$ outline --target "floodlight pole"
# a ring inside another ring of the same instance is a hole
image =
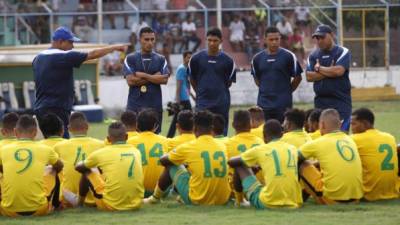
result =
[[[102,10],[103,0],[98,0],[97,3],[97,13],[98,29],[98,39],[97,37],[98,43],[102,43],[103,42],[102,37],[103,37],[102,33],[103,21]]]

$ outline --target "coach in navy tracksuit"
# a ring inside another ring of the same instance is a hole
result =
[[[99,58],[115,50],[122,51],[127,47],[121,45],[108,47],[94,50],[87,53],[70,50],[74,47],[73,43],[80,40],[67,28],[63,27],[59,27],[52,35],[52,43],[50,48],[39,53],[34,59],[32,63],[35,83],[36,99],[34,105],[34,111],[38,119],[39,123],[42,116],[49,113],[54,113],[64,122],[64,137],[68,138],[69,134],[67,129],[74,99],[74,87],[73,68],[78,68],[84,61]]]
[[[162,118],[162,99],[161,84],[167,84],[170,72],[168,69],[167,61],[164,56],[154,52],[153,49],[155,42],[155,32],[149,27],[145,27],[140,30],[139,38],[140,37],[141,50],[127,56],[124,62],[124,75],[126,76],[126,80],[129,86],[129,92],[127,106],[127,110],[135,111],[137,112],[144,108],[150,108],[154,110],[158,113],[158,126],[156,131],[158,134],[161,130]]]
[[[294,53],[286,49],[280,47],[280,42],[281,36],[278,29],[274,27],[268,27],[265,32],[265,38],[264,40],[267,48],[258,53],[253,57],[251,74],[252,74],[256,84],[259,88],[257,103],[257,105],[263,109],[264,113],[265,121],[272,119],[276,119],[282,123],[284,119],[284,113],[288,108],[292,108],[292,93],[298,86],[302,79],[301,74],[303,71]]]
[[[192,56],[188,66],[188,70],[191,84],[196,92],[196,110],[204,110],[206,109],[214,113],[222,115],[225,120],[225,125],[224,134],[227,135],[228,128],[230,101],[230,93],[229,88],[232,83],[236,81],[236,70],[234,60],[218,48],[222,41],[222,32],[217,28],[212,28],[207,33],[207,41],[208,49],[202,50]]]
[[[349,71],[351,55],[348,49],[335,44],[331,28],[326,25],[319,25],[312,36],[312,37],[316,39],[318,44],[318,49],[311,53],[308,59],[307,71],[306,75],[309,82],[314,82],[314,91],[316,95],[314,101],[315,108],[319,108],[323,109],[332,108],[336,109],[339,113],[342,121],[342,130],[349,131],[352,108],[351,89],[351,85],[349,77]]]

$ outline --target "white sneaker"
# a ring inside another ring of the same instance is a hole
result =
[[[154,196],[149,196],[151,197],[145,198],[143,199],[143,203],[146,204],[156,204],[160,203],[160,199],[155,198]]]
[[[65,200],[74,207],[77,207],[79,204],[79,199],[78,195],[75,194],[67,190],[63,189],[63,196],[64,200]]]

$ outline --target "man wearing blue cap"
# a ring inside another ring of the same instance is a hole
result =
[[[325,109],[330,108],[336,109],[339,113],[342,121],[342,125],[341,129],[345,131],[349,131],[352,108],[351,91],[351,85],[349,77],[349,74],[351,55],[347,48],[335,44],[332,29],[327,25],[320,25],[313,34],[312,37],[316,39],[319,48],[311,53],[308,59],[306,77],[309,82],[314,82],[314,89],[315,95],[314,102],[315,108]]]
[[[36,100],[34,104],[34,111],[40,122],[40,118],[44,115],[49,113],[53,113],[60,117],[63,121],[65,126],[64,138],[68,138],[69,134],[67,129],[69,117],[73,105],[74,95],[74,88],[73,67],[78,68],[85,61],[99,58],[114,51],[124,51],[127,46],[117,45],[93,50],[87,53],[70,50],[74,47],[73,43],[80,41],[67,27],[58,27],[52,35],[52,42],[50,48],[39,53],[32,61],[36,93]]]

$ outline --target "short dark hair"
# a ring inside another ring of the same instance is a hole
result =
[[[193,112],[190,110],[183,110],[179,112],[177,118],[177,123],[179,124],[180,128],[186,131],[192,131],[193,129]]]
[[[186,50],[183,52],[183,55],[184,59],[187,55],[191,55],[192,53],[192,51]]]
[[[87,119],[84,113],[78,111],[71,113],[69,120],[69,125],[72,129],[77,130],[83,129],[86,125],[87,123]]]
[[[201,110],[194,113],[194,125],[195,127],[200,129],[205,132],[211,132],[213,127],[213,114],[207,110]]]
[[[20,116],[16,124],[16,130],[20,131],[18,132],[27,133],[32,132],[37,129],[37,125],[36,121],[33,117],[32,115],[25,114]]]
[[[247,129],[251,129],[251,119],[250,112],[247,110],[238,110],[234,112],[233,121],[233,126],[237,129],[243,130]]]
[[[137,113],[133,111],[128,110],[122,113],[120,118],[121,122],[125,125],[126,128],[136,128],[137,118]]]
[[[63,122],[56,114],[52,113],[48,113],[43,116],[39,117],[39,127],[44,137],[47,138],[53,136],[59,136],[63,129]]]
[[[212,129],[215,135],[222,135],[224,132],[225,124],[226,122],[224,117],[220,114],[214,114],[213,117],[212,125]]]
[[[369,122],[372,125],[374,125],[375,118],[373,113],[370,109],[366,108],[362,107],[364,108],[355,109],[357,110],[353,111],[352,115],[356,117],[356,120],[365,121]]]
[[[316,108],[310,113],[309,118],[309,119],[311,122],[318,123],[320,118],[321,112],[322,114],[322,109]]]
[[[6,130],[13,131],[13,130],[16,126],[17,122],[19,118],[19,115],[17,113],[11,112],[10,113],[6,113],[2,118],[2,128]]]
[[[121,122],[114,122],[110,124],[108,128],[108,136],[113,139],[116,140],[122,140],[126,138],[126,129],[125,125]]]
[[[156,111],[152,109],[143,109],[143,110],[139,112],[137,119],[137,129],[142,132],[147,131],[152,131],[156,126],[159,122],[158,120],[158,116]]]
[[[304,125],[305,118],[305,114],[304,111],[299,109],[293,108],[294,109],[289,109],[285,112],[284,116],[286,120],[290,122],[292,124],[296,126],[296,128],[301,129]]]
[[[265,31],[265,36],[266,36],[270,33],[279,33],[280,35],[280,33],[279,29],[273,26],[268,27]]]
[[[280,138],[282,135],[283,129],[281,124],[278,120],[274,119],[269,119],[265,124],[263,130],[264,134],[264,138],[266,137],[270,137],[271,139]]]
[[[140,29],[139,33],[139,37],[140,37],[145,33],[155,33],[155,31],[150,27],[144,27]]]
[[[265,119],[263,109],[258,106],[252,106],[254,107],[250,107],[248,110],[250,113],[250,115],[253,120],[260,121],[264,121]]]
[[[220,39],[222,39],[222,32],[219,28],[213,27],[214,28],[210,28],[207,32],[206,36],[208,37],[209,36],[215,36],[219,38]]]

